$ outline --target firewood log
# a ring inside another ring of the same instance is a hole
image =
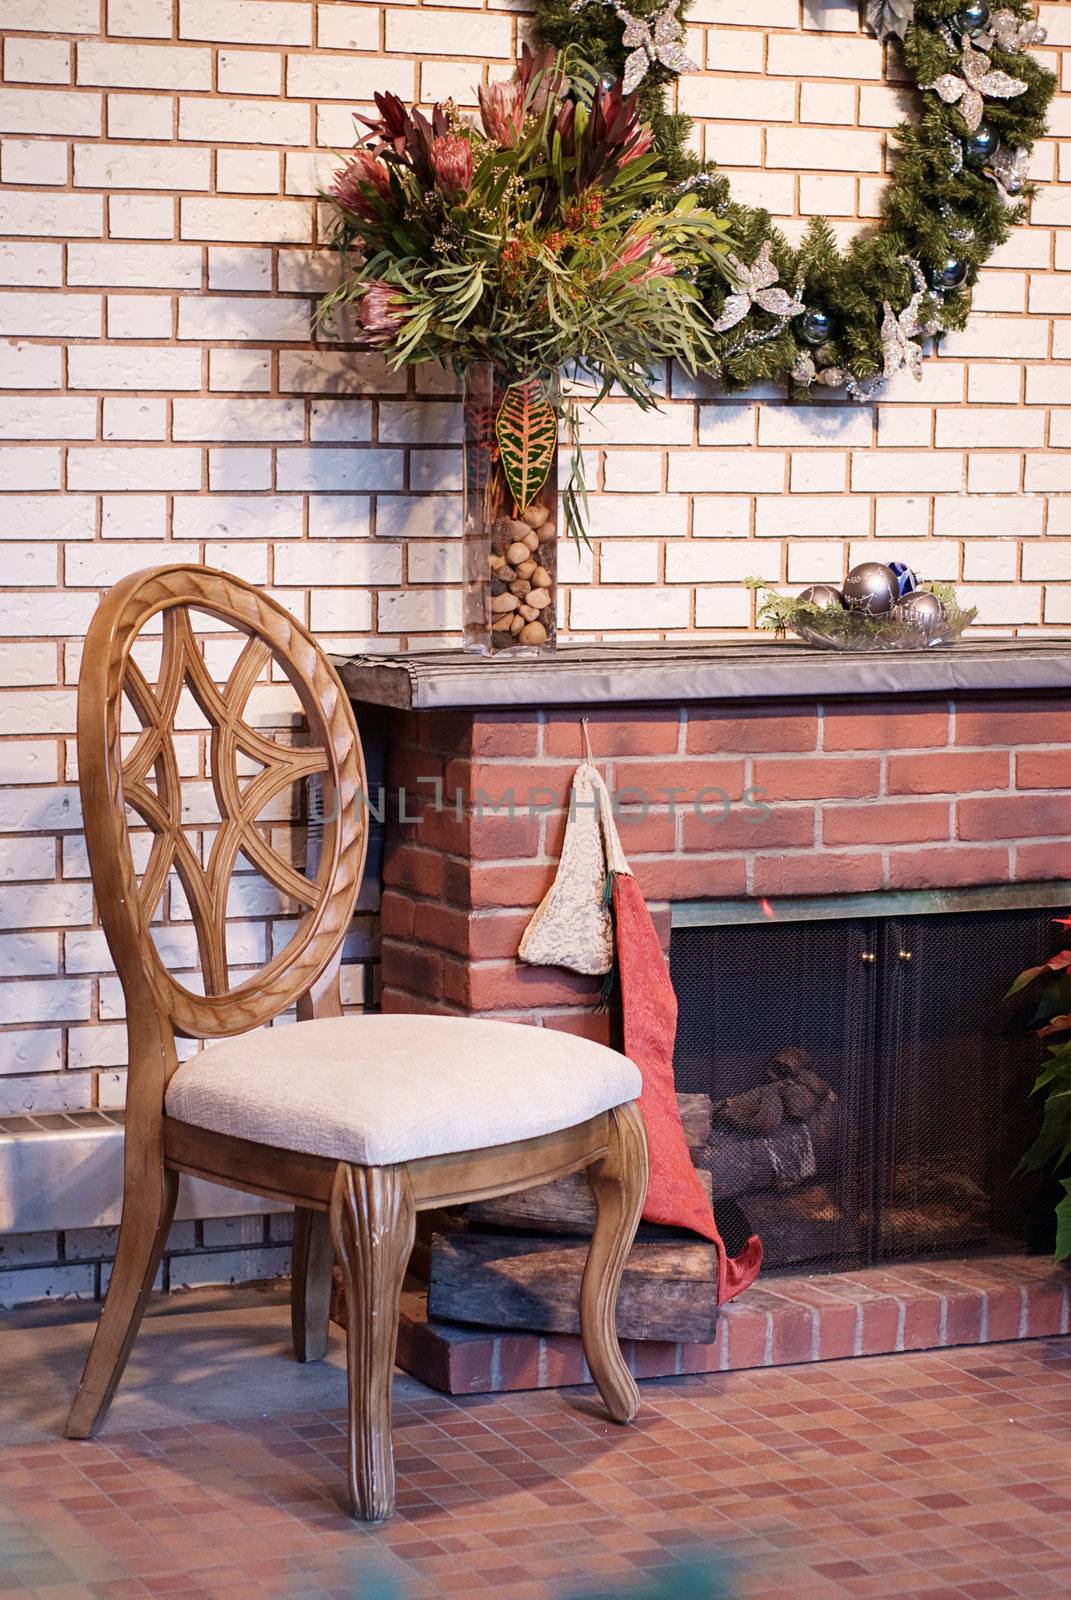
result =
[[[432,1237],[428,1310],[432,1317],[484,1326],[570,1333],[579,1332],[579,1294],[588,1241],[566,1242],[547,1237],[466,1233]],[[618,1336],[629,1339],[707,1342],[713,1339],[716,1321],[716,1254],[712,1244],[676,1242],[672,1244],[636,1244],[626,1263],[617,1311]]]
[[[468,1221],[545,1232],[589,1235],[594,1225],[594,1204],[584,1172],[578,1172],[538,1187],[467,1206],[464,1213]],[[694,1162],[706,1144],[711,1130],[711,1101],[709,1096],[698,1094],[679,1094],[677,1099],[687,1142]],[[700,1171],[700,1179],[709,1194],[709,1174]]]

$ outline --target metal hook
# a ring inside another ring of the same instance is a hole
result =
[[[588,718],[583,716],[580,720],[580,724],[583,746],[587,760],[593,762],[594,758],[588,730]]]

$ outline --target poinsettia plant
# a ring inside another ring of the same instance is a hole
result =
[[[712,327],[694,280],[698,272],[727,255],[727,223],[700,207],[694,194],[669,185],[633,96],[566,52],[535,55],[525,46],[514,80],[479,88],[479,124],[463,118],[452,103],[434,105],[429,116],[389,94],[375,95],[376,110],[326,197],[336,208],[335,244],[345,260],[342,282],[320,302],[319,319],[330,326],[342,305],[355,308],[358,345],[382,350],[394,367],[435,359],[460,371],[473,362],[489,360],[518,379],[576,364],[601,397],[615,386],[645,409],[657,405],[654,368],[671,359],[693,370],[713,363]],[[565,401],[565,412],[576,429],[574,402]]]
[[[1042,1122],[1036,1138],[1021,1163],[1024,1171],[1048,1171],[1059,1179],[1064,1192],[1056,1207],[1055,1260],[1062,1261],[1071,1258],[1071,950],[1064,949],[1040,964],[1023,970],[1008,991],[1008,999],[1035,985],[1037,992],[1037,1003],[1033,1018],[1039,1037],[1048,1041],[1047,1057],[1035,1081],[1033,1093],[1044,1096]],[[1056,919],[1058,927],[1071,928],[1071,917]]]

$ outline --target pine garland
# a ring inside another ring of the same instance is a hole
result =
[[[878,28],[901,55],[923,98],[921,120],[897,128],[898,160],[883,197],[880,226],[857,236],[842,253],[826,219],[814,219],[795,248],[764,211],[734,202],[726,178],[688,151],[691,118],[666,110],[667,91],[676,75],[656,60],[650,65],[637,90],[644,118],[650,120],[669,182],[698,190],[702,203],[728,220],[740,261],[750,267],[767,240],[780,286],[809,309],[821,309],[830,319],[830,337],[816,349],[803,340],[801,315],[781,319],[753,304],[744,319],[714,338],[720,373],[729,389],[788,379],[797,398],[846,386],[855,399],[872,395],[901,364],[916,367],[918,346],[909,341],[963,327],[970,313],[970,291],[983,264],[1023,217],[1034,186],[1021,179],[1002,188],[1001,161],[1022,152],[1022,162],[1044,130],[1057,79],[1015,39],[1007,49],[998,39],[982,38],[991,69],[1027,84],[1025,91],[1007,99],[984,94],[983,124],[1001,138],[997,164],[980,170],[963,162],[963,148],[971,133],[959,103],[948,103],[929,87],[945,74],[961,75],[964,41],[956,21],[964,0],[901,0],[883,7],[871,0],[867,16],[889,19]],[[622,41],[622,20],[611,0],[587,0],[575,11],[570,0],[536,0],[537,27],[543,42],[558,47],[572,44],[600,70],[620,75],[628,52]],[[722,318],[732,286],[713,273],[702,285],[713,318]],[[620,0],[632,15],[649,23],[665,9],[665,0]],[[952,288],[939,288],[936,274],[948,260],[962,263],[963,280]],[[1030,0],[1005,0],[999,9],[1024,25],[1034,17]],[[902,339],[889,343],[886,305],[900,318]],[[901,46],[893,14],[913,16]],[[691,0],[680,0],[675,13],[682,23]]]

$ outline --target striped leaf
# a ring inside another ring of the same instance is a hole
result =
[[[519,514],[529,506],[544,484],[554,458],[557,441],[557,419],[541,381],[534,377],[512,383],[507,390],[498,413],[495,426],[504,472]]]

